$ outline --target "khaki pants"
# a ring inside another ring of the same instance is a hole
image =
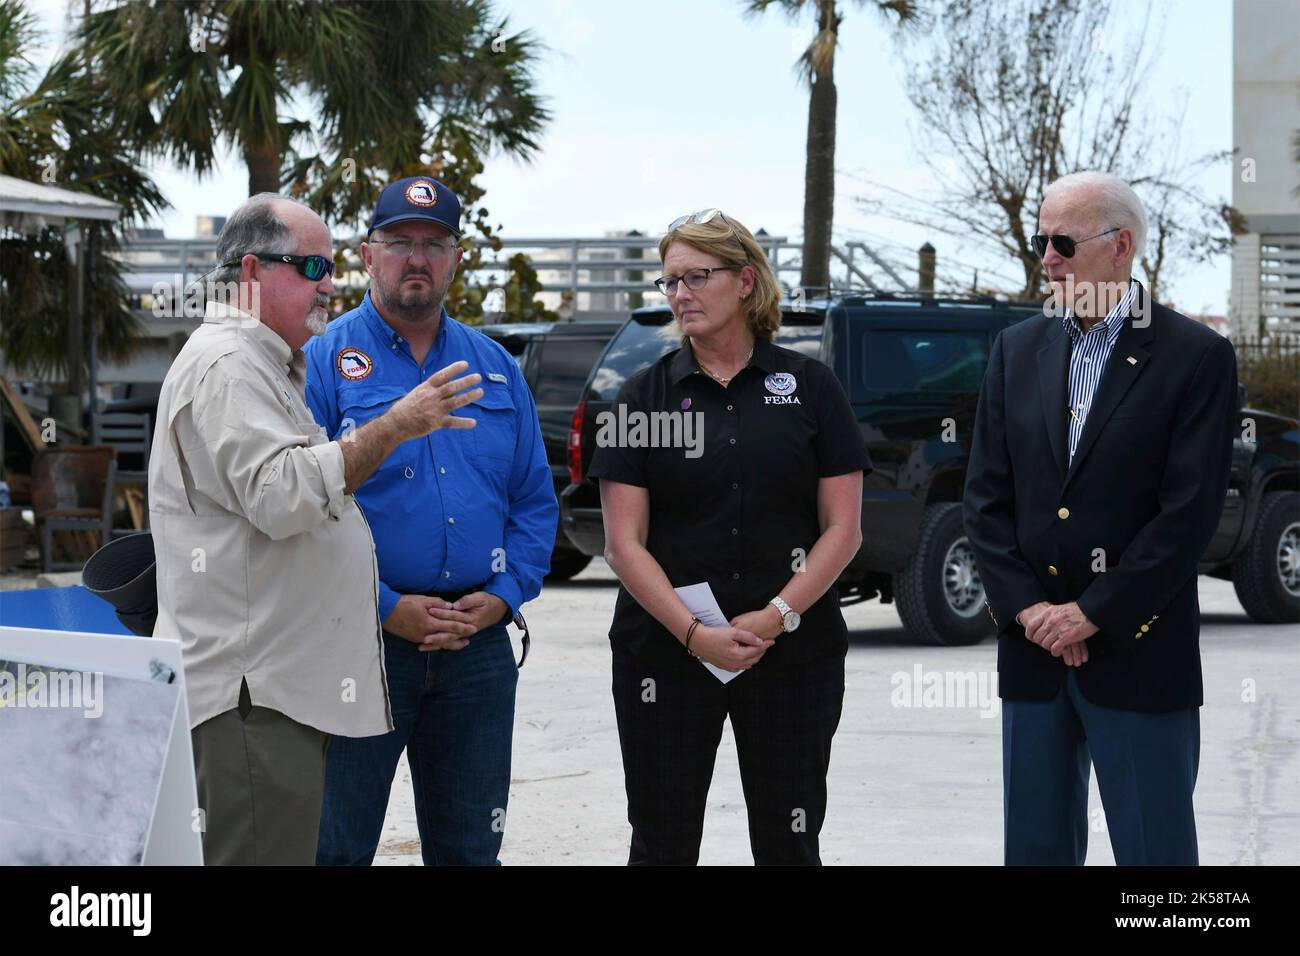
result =
[[[330,736],[273,710],[251,705],[246,682],[241,689],[240,706],[206,721],[192,730],[198,798],[204,821],[203,848],[206,865],[314,865],[323,796],[325,752]]]

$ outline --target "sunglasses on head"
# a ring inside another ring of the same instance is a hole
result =
[[[671,232],[689,223],[694,224],[705,224],[716,218],[721,218],[730,225],[725,216],[718,208],[713,207],[684,215],[674,220],[668,227],[668,231]]]
[[[1068,259],[1073,257],[1077,246],[1081,243],[1119,231],[1120,226],[1099,234],[1082,239],[1076,240],[1067,235],[1048,235],[1036,234],[1032,236],[1032,244],[1036,253],[1040,258],[1045,255],[1049,242],[1061,256]]]
[[[271,262],[281,262],[294,265],[302,276],[312,281],[319,281],[327,275],[333,276],[335,264],[332,258],[318,255],[297,255],[258,253],[245,253],[257,256],[260,260]],[[242,260],[242,256],[224,264],[226,267],[239,265]]]
[[[668,232],[672,233],[682,226],[689,224],[705,224],[719,217],[729,228],[734,239],[741,248],[746,248],[737,231],[720,209],[713,207],[682,216],[672,222],[668,228]],[[749,261],[748,251],[746,250],[746,261]]]

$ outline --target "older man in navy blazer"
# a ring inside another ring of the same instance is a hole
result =
[[[1203,700],[1198,638],[1197,564],[1216,528],[1225,498],[1237,411],[1236,362],[1231,343],[1206,327],[1155,303],[1129,274],[1145,240],[1146,218],[1140,200],[1123,181],[1104,173],[1076,173],[1054,182],[1043,197],[1035,243],[1054,293],[1043,314],[1009,327],[996,340],[982,387],[964,501],[965,522],[999,636],[998,665],[1003,711],[1004,856],[1007,864],[1082,864],[1086,853],[1089,767],[1095,767],[1114,855],[1119,864],[1197,864],[1193,795],[1199,759],[1199,709]]]

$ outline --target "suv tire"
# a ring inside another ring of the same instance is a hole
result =
[[[946,502],[926,506],[922,513],[916,548],[905,567],[895,575],[894,590],[898,612],[906,629],[924,642],[937,645],[960,646],[976,644],[995,630],[985,609],[985,594],[975,566],[974,554],[964,528],[961,503]]]
[[[1233,566],[1233,584],[1239,600],[1251,619],[1260,623],[1294,623],[1300,621],[1300,492],[1283,491],[1266,493],[1263,497],[1254,528],[1241,555]]]
[[[572,578],[586,568],[591,561],[591,557],[578,551],[567,548],[557,548],[552,553],[549,572],[545,576],[546,581],[566,581]]]

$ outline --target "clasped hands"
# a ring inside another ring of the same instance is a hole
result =
[[[419,646],[420,651],[459,650],[467,646],[471,637],[480,631],[499,622],[509,610],[502,598],[479,591],[466,594],[453,603],[439,598],[419,595],[402,595],[384,623],[384,629]]]
[[[759,610],[740,614],[730,620],[727,627],[697,626],[691,638],[690,651],[702,660],[728,671],[735,672],[748,669],[758,662],[783,631],[782,615],[774,606],[770,604]]]
[[[1086,640],[1100,629],[1089,620],[1076,603],[1054,604],[1044,601],[1027,607],[1016,616],[1024,628],[1028,639],[1056,657],[1061,657],[1068,666],[1080,666],[1089,659]]]

